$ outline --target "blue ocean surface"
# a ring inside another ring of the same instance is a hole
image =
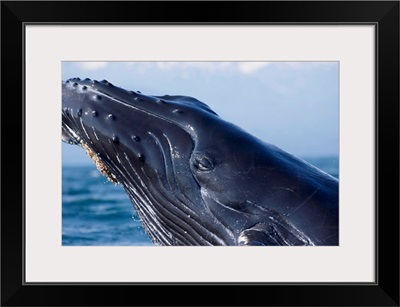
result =
[[[108,182],[106,178],[100,174],[94,165],[73,166],[69,165],[64,165],[62,169],[62,246],[134,246],[153,245],[149,239],[141,225],[140,221],[127,195],[121,186]],[[317,158],[303,158],[307,161],[328,173],[338,178],[338,157],[319,157]]]

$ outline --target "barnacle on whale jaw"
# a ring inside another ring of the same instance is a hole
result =
[[[107,180],[115,184],[115,186],[118,182],[115,175],[111,172],[108,168],[101,160],[97,155],[84,141],[80,141],[82,142],[80,144],[95,164],[100,173],[107,178]]]

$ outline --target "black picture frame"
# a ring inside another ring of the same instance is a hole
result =
[[[202,305],[241,306],[399,306],[399,1],[301,1],[211,2],[97,1],[64,1],[44,2],[2,1],[1,6],[1,221],[1,306],[124,306],[128,305],[165,306],[198,306]],[[271,284],[255,283],[236,283],[228,284],[210,283],[164,284],[160,283],[134,284],[24,284],[24,241],[23,237],[25,189],[24,114],[24,25],[35,22],[46,24],[90,23],[95,24],[107,23],[208,24],[347,24],[375,24],[376,34],[376,183],[376,283]]]

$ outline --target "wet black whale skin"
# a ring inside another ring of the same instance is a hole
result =
[[[113,175],[129,196],[149,237],[158,245],[339,245],[338,218],[338,180],[300,159],[271,144],[264,142],[231,123],[223,120],[208,106],[195,98],[177,95],[153,96],[123,89],[107,81],[73,78],[62,83],[62,140],[72,144],[85,143]]]

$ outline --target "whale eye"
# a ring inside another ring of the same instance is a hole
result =
[[[195,156],[193,160],[193,164],[196,170],[201,171],[209,171],[213,169],[214,168],[214,164],[212,160],[205,156]]]

